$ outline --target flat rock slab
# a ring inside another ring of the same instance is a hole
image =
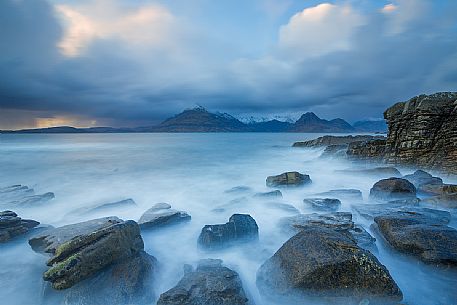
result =
[[[309,175],[298,173],[300,172],[286,172],[279,175],[267,177],[266,181],[266,185],[269,187],[297,187],[305,185],[311,183],[311,179],[310,179]]]
[[[4,211],[0,213],[0,243],[6,242],[17,236],[22,235],[28,232],[32,229],[39,225],[40,223],[34,220],[23,219],[18,216],[15,212],[11,211]]]
[[[185,212],[171,209],[171,205],[164,203],[158,203],[144,213],[139,220],[139,224],[142,229],[154,229],[185,222],[191,221],[191,216]]]
[[[235,214],[230,217],[228,222],[224,224],[209,225],[205,225],[200,234],[198,241],[199,246],[208,249],[220,249],[238,242],[245,242],[258,240],[258,227],[256,222],[250,215],[244,214]]]
[[[401,252],[415,256],[426,263],[435,264],[440,264],[457,266],[457,230],[446,225],[442,219],[429,217],[426,213],[398,211],[375,217],[374,220],[379,230],[392,247]]]
[[[341,205],[341,201],[339,199],[329,198],[307,198],[303,200],[303,202],[306,207],[310,207],[316,210],[329,212],[338,210],[339,209]]]
[[[115,217],[108,217],[48,230],[30,239],[29,243],[36,252],[48,253],[52,255],[46,264],[51,267],[43,274],[43,280],[51,282],[54,289],[64,289],[72,287],[73,285],[92,276],[104,268],[113,264],[130,258],[136,255],[143,250],[144,246],[139,227],[137,223],[133,221],[123,221]]]
[[[347,235],[330,228],[311,226],[305,228],[286,242],[276,253],[261,266],[257,273],[257,285],[261,293],[269,298],[280,299],[282,304],[306,304],[306,297],[329,298],[347,298],[356,304],[364,299],[368,299],[371,303],[388,304],[402,300],[402,293],[386,268],[368,251],[361,248]]]
[[[373,199],[379,201],[404,200],[407,199],[416,199],[416,187],[412,183],[405,179],[399,178],[389,178],[387,179],[383,179],[379,181],[374,184],[370,191],[370,199]]]
[[[190,266],[186,267],[184,276],[175,287],[162,294],[158,300],[157,305],[243,305],[250,304],[242,285],[239,275],[234,271],[226,267],[222,266],[222,261],[218,260],[201,260],[195,270]]]

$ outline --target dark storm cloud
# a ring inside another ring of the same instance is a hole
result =
[[[353,24],[343,33],[340,25],[348,23],[339,12],[346,6],[342,5],[317,7],[327,13],[329,20],[322,19],[329,41],[320,42],[320,36],[306,31],[299,18],[307,18],[305,13],[285,23],[276,45],[256,56],[246,57],[235,52],[236,44],[224,49],[231,37],[223,37],[218,40],[207,39],[204,29],[187,26],[189,21],[176,20],[165,10],[159,9],[159,22],[144,25],[144,29],[155,28],[147,35],[164,33],[158,42],[138,43],[138,32],[122,22],[115,34],[106,32],[113,24],[88,23],[95,31],[89,43],[82,37],[79,45],[67,45],[63,51],[78,53],[70,56],[58,48],[65,36],[65,23],[58,19],[55,7],[46,1],[38,0],[30,1],[6,0],[0,2],[0,112],[0,128],[19,126],[37,117],[77,117],[97,120],[97,125],[135,126],[153,124],[185,108],[200,104],[212,110],[226,111],[235,114],[288,114],[312,111],[327,118],[342,117],[351,120],[382,116],[384,109],[395,102],[420,94],[457,89],[457,18],[453,13],[457,7],[450,1],[444,1],[437,5],[433,2],[421,1],[424,5],[416,10],[381,12],[382,6],[359,12],[353,5],[349,15]],[[282,39],[285,32],[290,36],[285,44]],[[397,1],[400,8],[409,1]],[[157,8],[144,8],[147,13]]]

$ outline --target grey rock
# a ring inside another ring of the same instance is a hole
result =
[[[158,203],[144,213],[139,220],[139,224],[142,229],[154,229],[162,227],[176,224],[191,221],[191,216],[185,212],[172,209],[170,205],[165,203]]]
[[[440,185],[444,184],[442,179],[438,177],[434,177],[430,174],[422,170],[417,170],[412,174],[403,176],[404,179],[406,179],[412,183],[413,183],[416,188],[418,188],[425,184],[430,185]]]
[[[251,188],[246,186],[238,186],[234,187],[225,191],[225,193],[242,193],[251,191]]]
[[[365,175],[382,178],[383,177],[401,177],[401,174],[399,170],[394,167],[390,167],[382,166],[383,167],[365,168],[353,169],[339,170],[335,172],[344,173],[357,174],[361,175]]]
[[[24,219],[20,218],[17,214],[11,211],[2,211],[0,214],[0,243],[6,242],[14,238],[14,237],[22,235],[27,233],[34,228],[40,224],[39,222],[32,220]]]
[[[55,198],[55,197],[54,193],[50,192],[48,192],[43,194],[37,195],[26,196],[17,200],[12,201],[11,204],[15,206],[22,207],[31,207],[43,204]]]
[[[219,249],[231,245],[236,242],[244,242],[253,241],[258,239],[258,227],[256,222],[250,215],[244,214],[235,214],[230,217],[228,222],[224,224],[210,225],[206,225],[202,230],[198,239],[198,244],[202,247],[208,249]]]
[[[346,157],[346,153],[348,148],[348,145],[346,144],[333,144],[335,145],[330,145],[325,148],[320,157],[321,158],[342,158]]]
[[[386,201],[397,200],[412,199],[416,199],[416,189],[414,185],[406,179],[398,178],[389,178],[387,179],[383,179],[379,181],[374,184],[370,191],[370,198],[375,200]]]
[[[355,303],[367,299],[374,303],[383,304],[388,304],[401,301],[402,293],[397,285],[390,275],[388,270],[370,252],[359,247],[347,234],[329,228],[316,226],[310,226],[303,229],[289,240],[269,259],[261,266],[257,273],[257,285],[261,293],[270,298],[278,298],[283,303],[304,304],[307,297],[324,298],[335,298],[341,303],[343,297]]]
[[[303,185],[311,183],[311,179],[310,179],[309,175],[302,174],[297,172],[287,172],[276,176],[271,176],[267,177],[266,181],[266,185],[269,187],[292,187],[303,186]]]
[[[311,207],[317,210],[324,211],[335,211],[339,209],[341,205],[341,201],[337,199],[331,198],[307,198],[303,200],[305,206]]]
[[[226,267],[222,266],[222,260],[205,260],[200,261],[195,271],[191,266],[186,266],[185,274],[176,286],[161,295],[156,305],[241,305],[250,304],[247,298],[238,274],[234,271]]]
[[[352,200],[361,201],[363,200],[362,193],[360,190],[354,189],[336,189],[334,190],[330,190],[328,191],[315,194],[315,196],[324,197],[328,197],[337,198],[341,200]]]
[[[256,193],[254,196],[254,197],[265,198],[278,198],[278,197],[282,198],[282,192],[279,190],[275,190],[273,191],[260,193]]]
[[[300,211],[292,205],[290,204],[278,202],[274,202],[271,201],[267,202],[266,202],[263,204],[270,208],[282,210],[286,212],[292,213],[295,214],[300,214]]]

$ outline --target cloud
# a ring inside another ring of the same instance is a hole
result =
[[[166,8],[156,5],[148,5],[132,9],[127,9],[121,6],[118,2],[111,0],[96,0],[87,5],[78,6],[64,5],[56,5],[55,8],[66,24],[66,29],[64,35],[59,43],[59,47],[66,56],[77,56],[81,54],[92,41],[99,39],[119,39],[127,44],[131,44],[153,46],[163,46],[169,43],[172,32],[174,17]]]
[[[357,28],[366,22],[364,17],[356,11],[349,5],[336,5],[328,3],[323,3],[311,8],[307,8],[293,16],[287,24],[281,27],[279,34],[279,46],[283,51],[296,57],[308,57],[324,55],[331,52],[351,49],[351,38]]]

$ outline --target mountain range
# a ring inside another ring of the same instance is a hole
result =
[[[187,109],[180,113],[172,117],[167,119],[158,125],[153,126],[130,128],[97,127],[85,128],[78,128],[66,126],[32,129],[25,129],[13,131],[0,131],[3,133],[97,133],[142,132],[292,132],[315,133],[345,133],[361,131],[362,132],[385,132],[387,128],[384,121],[360,121],[352,125],[340,118],[329,120],[322,119],[312,112],[307,112],[294,122],[286,122],[275,119],[267,121],[245,123],[227,113],[211,112],[202,107],[198,107],[191,109]]]

